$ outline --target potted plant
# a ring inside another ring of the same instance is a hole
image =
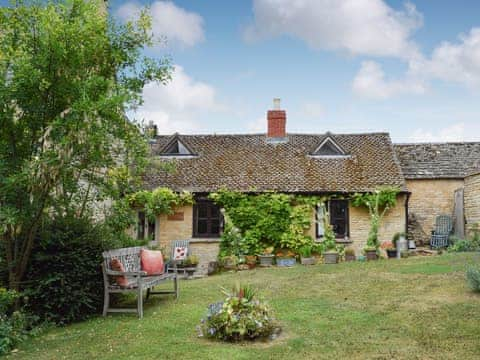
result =
[[[323,255],[325,264],[334,264],[338,263],[339,257],[339,253],[337,248],[335,234],[333,230],[331,223],[330,225],[330,220],[328,212],[324,211],[325,216],[323,221],[324,223],[324,238],[323,242],[325,250]]]
[[[397,254],[397,252],[396,248],[393,243],[394,242],[383,242],[381,246],[386,252],[388,258],[396,258]]]
[[[186,267],[197,267],[199,263],[199,259],[198,256],[194,255],[190,255],[186,258],[185,263]]]
[[[233,255],[228,255],[230,256],[224,256],[221,260],[222,265],[224,269],[229,270],[236,270],[237,268],[238,260],[237,256]]]
[[[303,265],[312,265],[316,264],[316,259],[312,254],[312,250],[313,250],[311,245],[305,245],[299,249],[300,257],[302,266]]]
[[[238,260],[237,269],[241,271],[244,270],[249,270],[249,267],[247,263],[246,264],[246,260],[245,256],[241,255],[238,258]]]
[[[363,249],[366,257],[366,260],[377,260],[378,258],[377,252],[377,248],[374,246],[368,245]]]
[[[277,266],[282,267],[290,267],[295,265],[296,263],[296,256],[294,252],[290,250],[286,249],[283,249],[276,254],[276,262]]]
[[[351,248],[345,248],[345,261],[355,261],[356,259],[355,252],[354,248],[349,247]]]
[[[274,256],[273,253],[273,247],[268,247],[264,249],[263,253],[258,255],[258,257],[260,261],[260,266],[265,267],[269,267],[273,265]]]
[[[256,267],[257,260],[257,256],[255,255],[246,255],[245,257],[245,261],[249,268],[250,269],[252,269]]]

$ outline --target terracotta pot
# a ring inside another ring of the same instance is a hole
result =
[[[369,260],[377,260],[378,258],[378,256],[376,250],[366,250],[365,253],[366,255],[366,259]]]
[[[337,264],[338,262],[339,254],[336,252],[328,252],[324,253],[324,263],[327,264]]]
[[[254,255],[249,255],[245,256],[246,264],[250,267],[248,268],[252,269],[256,267],[257,260],[257,257]]]

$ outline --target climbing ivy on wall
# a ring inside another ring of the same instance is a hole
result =
[[[314,246],[314,239],[306,233],[312,224],[312,212],[318,203],[326,201],[327,197],[311,196],[302,196],[272,192],[257,194],[249,194],[225,190],[210,195],[211,199],[225,210],[225,219],[226,225],[220,248],[220,256],[233,255],[253,255],[261,253],[266,247],[273,247],[277,249],[288,249],[297,251],[305,245]]]

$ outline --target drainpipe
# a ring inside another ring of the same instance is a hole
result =
[[[406,217],[405,224],[405,231],[406,237],[408,240],[408,236],[409,228],[408,230],[409,208],[409,201],[411,194],[411,192],[407,192],[406,194],[405,207],[405,213]]]

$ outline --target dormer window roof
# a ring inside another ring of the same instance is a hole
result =
[[[160,156],[167,156],[180,157],[187,156],[185,157],[192,156],[196,156],[190,148],[184,143],[180,140],[178,134],[176,134],[159,153]]]
[[[331,134],[327,133],[325,137],[317,147],[310,155],[314,157],[347,157],[349,156],[341,146],[336,142],[334,138]]]

